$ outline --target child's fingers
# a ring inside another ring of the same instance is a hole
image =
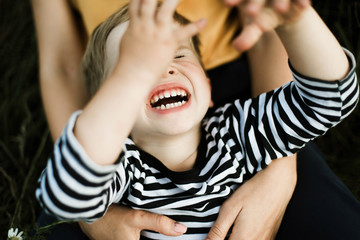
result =
[[[202,19],[195,22],[189,24],[185,26],[178,28],[174,33],[175,37],[179,42],[187,39],[197,34],[205,27],[207,23],[205,19]]]
[[[240,34],[233,42],[234,47],[240,51],[244,51],[249,49],[256,44],[256,43],[264,33],[273,30],[278,26],[282,24],[284,20],[281,18],[279,18],[275,11],[267,10],[268,11],[263,11],[256,16],[256,18],[250,20],[244,25],[243,29]]]
[[[137,16],[139,11],[140,3],[141,5],[141,0],[131,0],[129,4],[129,10],[130,16]]]
[[[304,8],[311,5],[311,0],[295,0],[298,5],[303,8]]]
[[[280,13],[282,13],[287,12],[290,8],[290,0],[274,0],[273,2],[273,6],[276,11]]]
[[[256,23],[253,23],[246,25],[243,29],[240,35],[233,41],[233,45],[237,50],[241,51],[245,51],[251,48],[259,40],[263,33],[262,29]]]
[[[178,4],[179,0],[165,0],[162,4],[158,10],[156,17],[157,22],[161,24],[168,24],[173,22],[173,15]]]
[[[275,11],[281,14],[285,15],[289,13],[295,7],[302,9],[310,5],[310,0],[273,0],[273,7]]]
[[[148,20],[152,20],[154,19],[154,15],[157,7],[157,1],[155,0],[141,0],[141,3],[139,7],[138,14],[142,19]]]
[[[240,4],[245,1],[243,0],[224,0],[224,4],[228,6],[235,6]]]
[[[246,9],[246,13],[250,16],[254,16],[258,14],[268,0],[248,0],[247,4],[246,2],[245,5]]]

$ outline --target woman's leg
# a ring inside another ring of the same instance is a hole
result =
[[[310,143],[298,154],[297,167],[298,181],[292,198],[289,203],[276,238],[277,240],[288,239],[296,240],[299,239],[305,239],[309,240],[314,239],[319,240],[324,239],[328,240],[335,239],[360,239],[360,203],[352,194],[349,190],[331,170],[326,163],[322,154],[314,143]]]

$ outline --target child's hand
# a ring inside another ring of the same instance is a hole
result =
[[[119,62],[128,66],[127,71],[133,70],[136,73],[147,79],[152,79],[157,80],[166,69],[175,55],[175,51],[179,48],[180,44],[198,33],[206,24],[204,20],[202,20],[182,26],[174,22],[173,17],[175,9],[179,0],[165,0],[159,8],[156,0],[132,0],[129,7],[130,15],[130,22],[121,42],[120,47],[120,51]]]
[[[308,6],[310,6],[310,0],[272,0],[274,1],[266,0],[250,0],[246,1],[242,0],[224,0],[228,6],[235,6],[238,8],[243,21],[243,28],[240,34],[233,42],[235,48],[241,51],[250,49],[259,40],[263,33],[271,31],[284,24],[295,21]]]

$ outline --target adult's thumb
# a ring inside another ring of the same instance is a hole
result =
[[[220,224],[215,223],[210,230],[206,238],[206,240],[224,240],[228,232],[228,228],[225,227],[225,228]]]
[[[226,237],[229,230],[235,221],[238,214],[238,210],[234,209],[233,205],[229,205],[231,198],[225,202],[221,208],[218,216],[217,219],[211,228],[206,238],[204,239],[209,240],[224,240]]]

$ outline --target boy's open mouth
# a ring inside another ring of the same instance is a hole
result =
[[[174,88],[170,90],[164,90],[158,91],[153,94],[150,99],[150,106],[155,109],[162,110],[170,109],[182,106],[183,105],[189,100],[189,94],[184,90],[180,88]]]

